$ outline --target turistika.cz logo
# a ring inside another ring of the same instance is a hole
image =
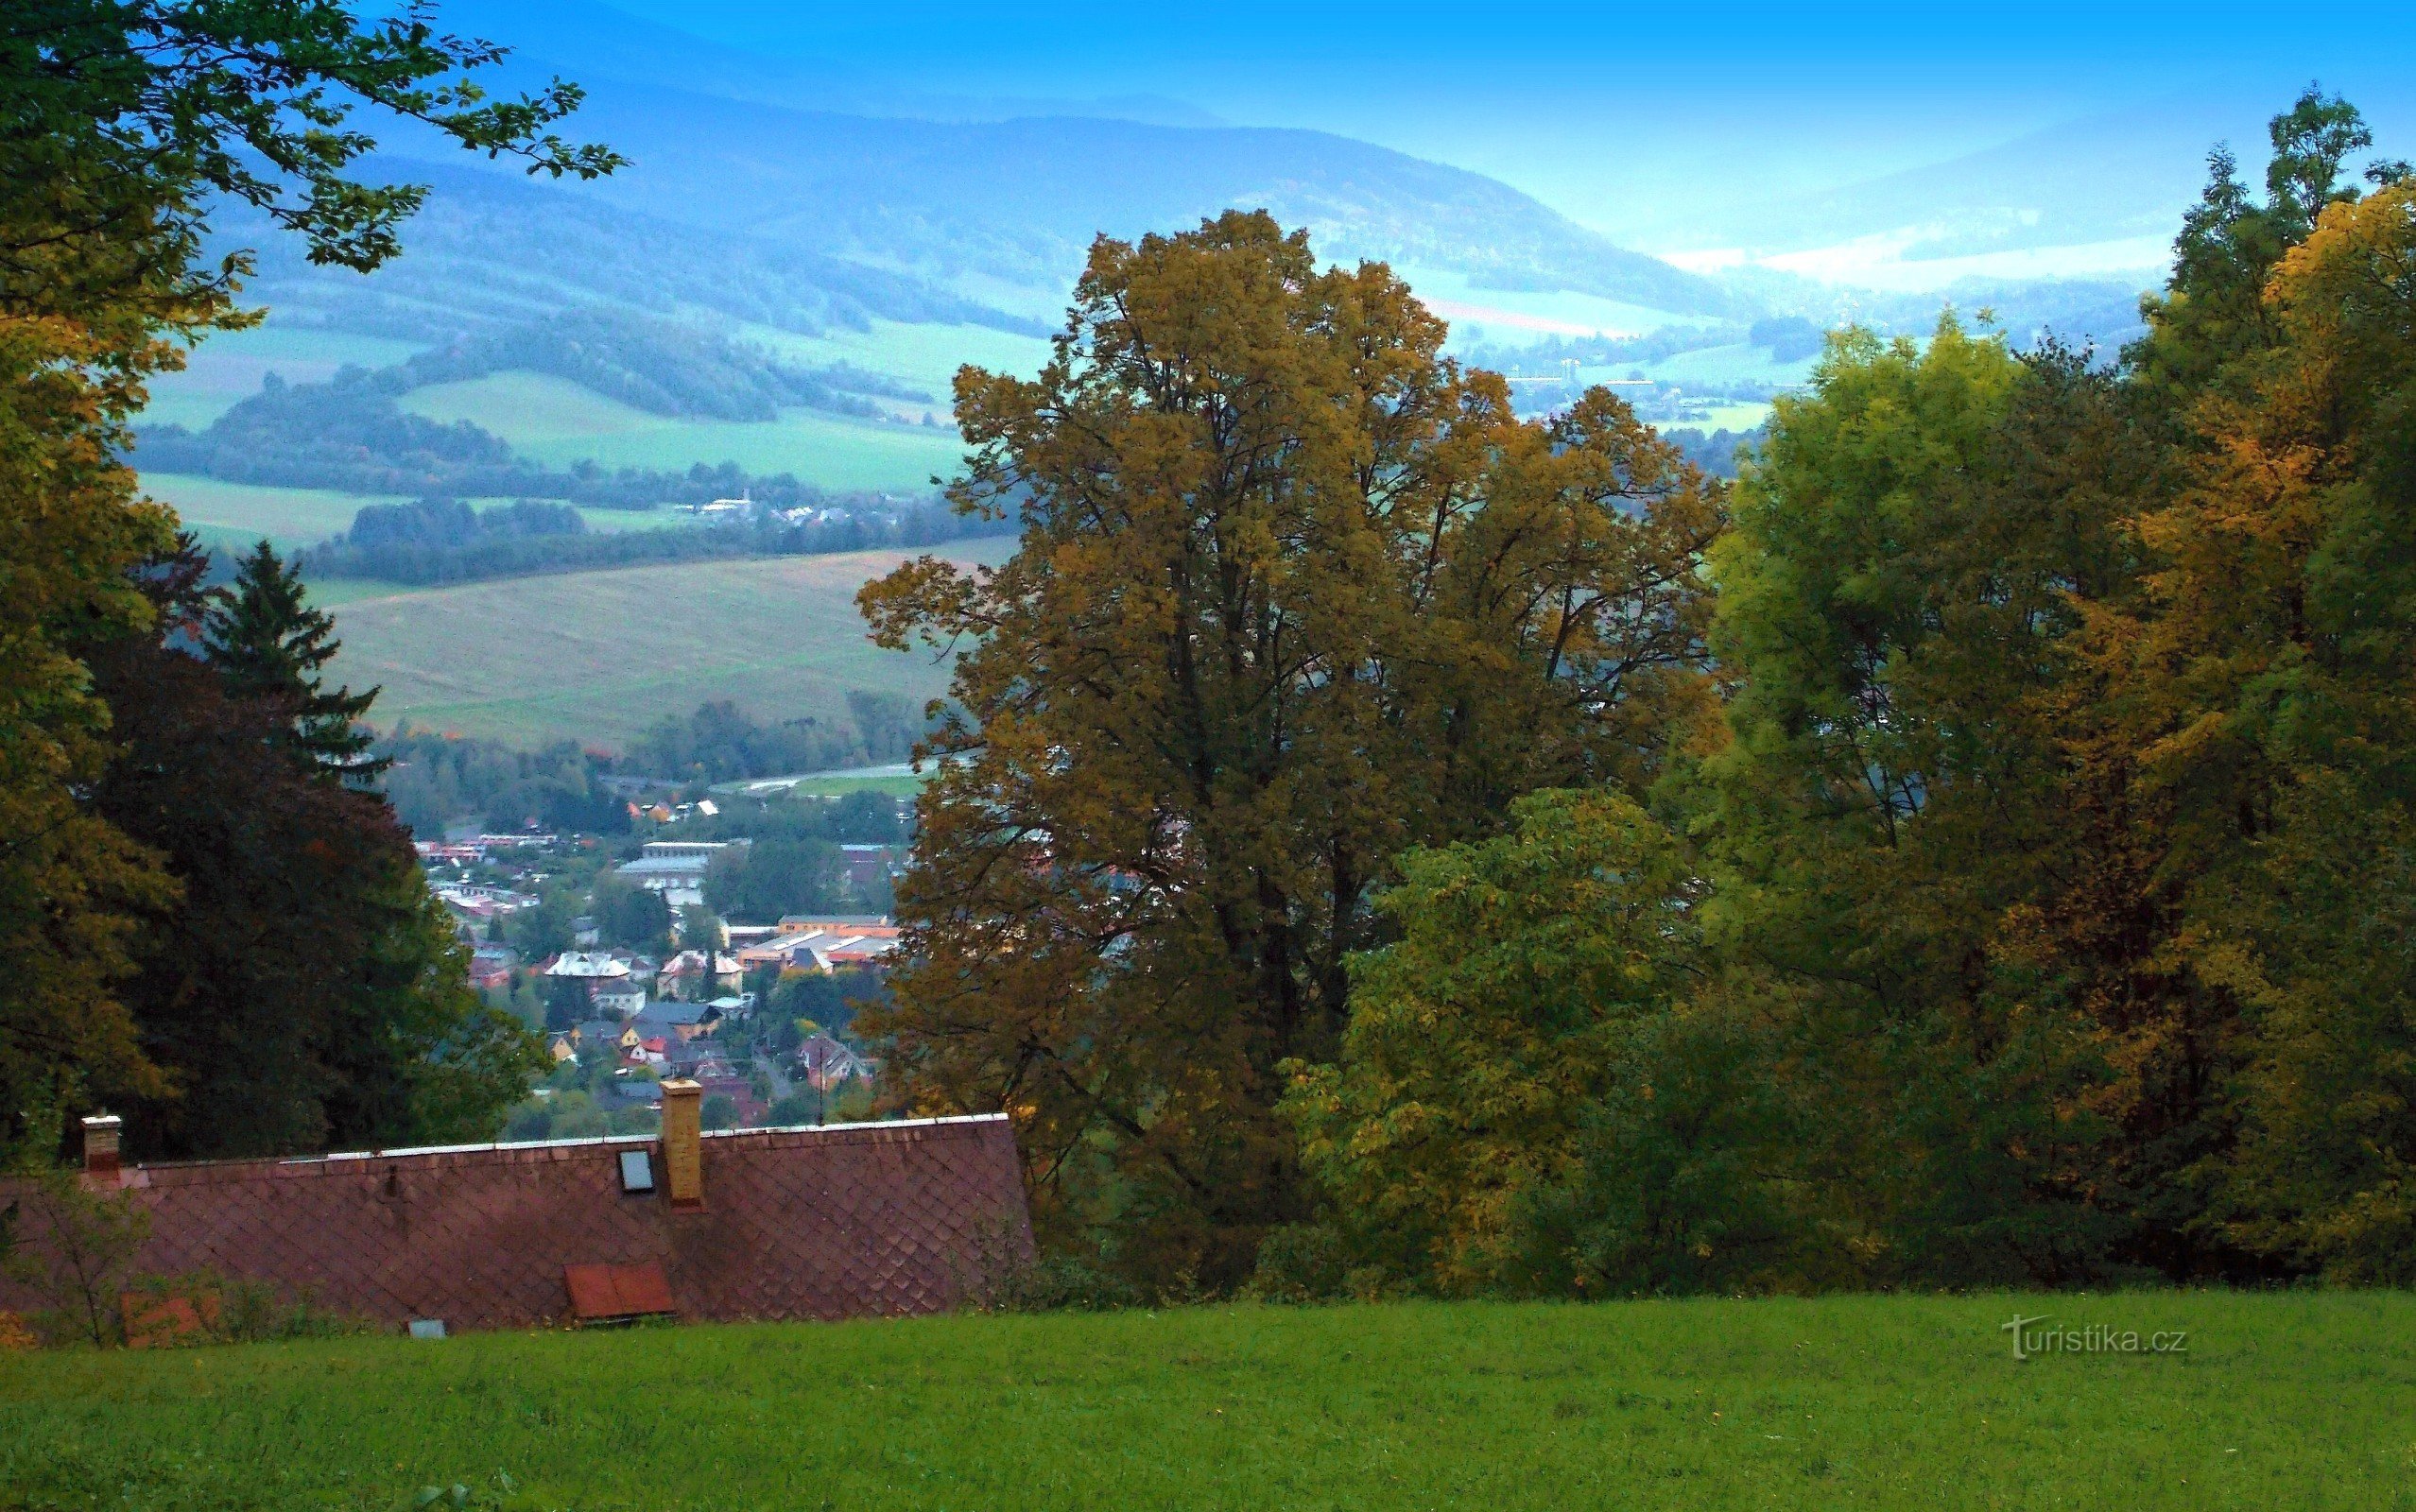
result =
[[[1999,1328],[2011,1335],[2014,1359],[2027,1360],[2042,1354],[2179,1354],[2188,1352],[2187,1330],[2160,1331],[2146,1334],[2097,1323],[2080,1328],[2044,1327],[2052,1321],[2051,1315],[2018,1316]]]

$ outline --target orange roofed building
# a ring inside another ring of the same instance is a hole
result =
[[[134,1278],[207,1273],[267,1284],[324,1310],[391,1324],[440,1321],[449,1330],[523,1327],[651,1313],[689,1319],[827,1319],[944,1311],[996,1282],[1032,1250],[1012,1129],[1003,1115],[768,1130],[699,1131],[697,1083],[664,1083],[664,1135],[340,1154],[310,1159],[118,1165],[116,1120],[87,1119],[86,1188],[122,1194],[149,1216],[149,1234],[130,1269]],[[0,1279],[0,1313],[33,1311],[44,1300],[18,1283]],[[45,1242],[37,1223],[16,1237],[36,1250]],[[0,1178],[0,1207],[15,1195]]]

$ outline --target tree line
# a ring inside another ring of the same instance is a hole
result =
[[[457,499],[428,498],[407,504],[365,506],[346,534],[302,551],[296,561],[311,577],[354,577],[421,585],[445,584],[632,565],[837,553],[938,543],[980,529],[935,500],[902,504],[856,501],[828,515],[794,522],[770,514],[662,528],[592,532],[575,507],[550,501],[526,499],[476,510]]]
[[[909,947],[889,1004],[864,1017],[904,1106],[1013,1114],[1044,1244],[1102,1291],[1590,1296],[1717,1290],[2415,1279],[2416,1001],[2416,188],[2404,163],[2353,163],[2371,135],[2353,108],[2312,90],[2275,121],[2261,194],[2221,152],[2139,337],[2115,359],[1970,331],[1949,315],[1924,341],[1838,332],[1734,486],[1704,476],[1602,391],[1545,421],[1514,419],[1502,382],[1440,357],[1441,326],[1384,267],[1327,268],[1261,215],[1095,249],[1052,362],[1031,381],[982,373],[959,383],[958,422],[975,452],[957,505],[1018,519],[1023,549],[992,576],[922,559],[866,588],[861,604],[886,644],[966,643],[898,907]]]

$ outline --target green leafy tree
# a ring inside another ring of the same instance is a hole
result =
[[[598,876],[591,894],[589,908],[597,921],[601,936],[610,944],[658,955],[664,954],[670,941],[672,919],[669,904],[661,891],[643,887],[609,869]]]
[[[1353,960],[1353,1015],[1333,1065],[1294,1064],[1281,1111],[1299,1129],[1302,1162],[1323,1194],[1361,1285],[1389,1280],[1455,1295],[1518,1288],[1527,1265],[1529,1210],[1576,1179],[1587,1117],[1618,1087],[1653,1081],[1649,1047],[1701,972],[1695,909],[1700,890],[1675,838],[1631,800],[1613,792],[1535,794],[1514,804],[1515,830],[1486,841],[1407,853],[1378,905],[1401,937]]]

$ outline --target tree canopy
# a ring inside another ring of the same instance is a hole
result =
[[[1721,526],[1717,493],[1606,392],[1543,424],[1514,419],[1503,381],[1440,357],[1443,329],[1381,265],[1320,269],[1303,236],[1238,212],[1181,234],[1096,244],[1051,362],[1031,381],[969,369],[958,378],[958,420],[973,450],[958,507],[1016,514],[1022,547],[1005,566],[970,575],[925,558],[866,588],[861,600],[883,645],[961,644],[951,710],[926,748],[946,757],[921,799],[916,863],[898,899],[911,962],[892,977],[897,1005],[862,1022],[891,1038],[908,1095],[932,1108],[1012,1108],[1052,1220],[1081,1226],[1117,1210],[1126,1262],[1157,1274],[1237,1279],[1266,1227],[1304,1211],[1292,1144],[1271,1112],[1286,1058],[1330,1057],[1348,1019],[1348,958],[1382,935],[1369,901],[1405,848],[1493,833],[1521,792],[1604,782],[1642,790],[1706,698],[1700,554]]]

